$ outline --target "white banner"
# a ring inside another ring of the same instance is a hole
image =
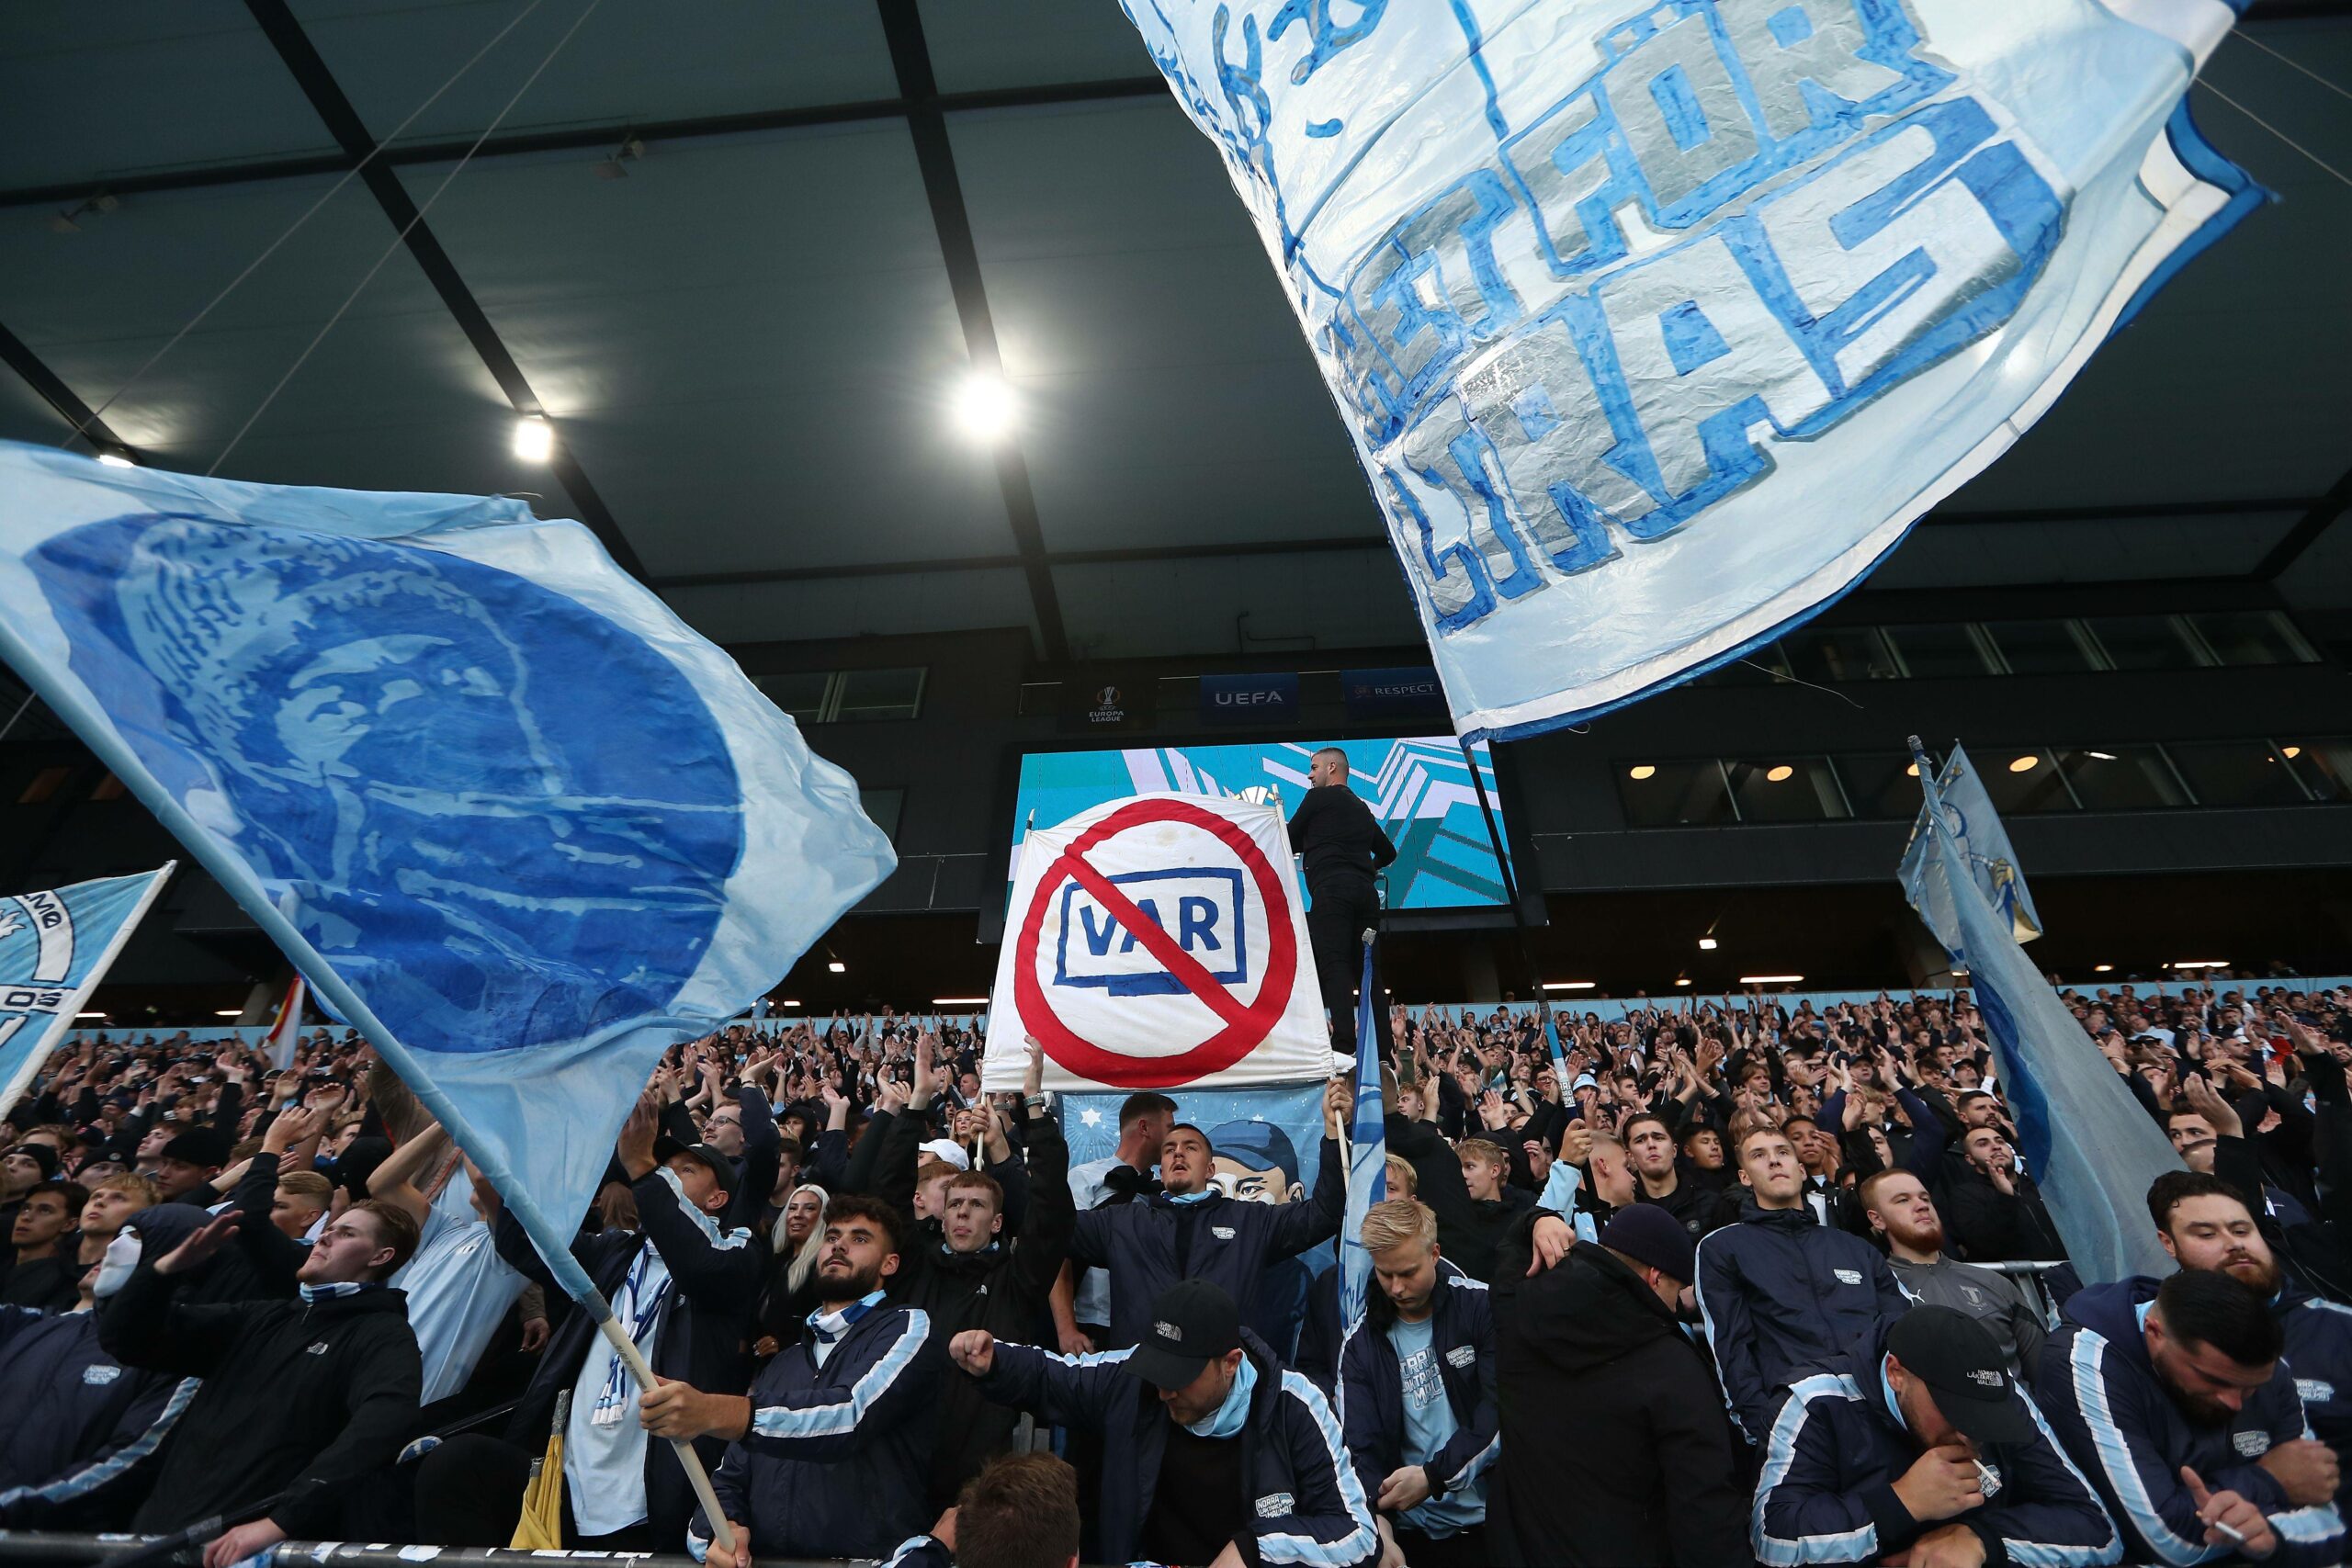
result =
[[[1329,1076],[1331,1052],[1285,823],[1277,808],[1234,799],[1159,793],[1107,803],[1026,836],[1020,849],[989,1014],[982,1086],[990,1091],[1019,1089],[1031,1036],[1045,1049],[1046,1088],[1066,1091],[1170,1089],[1213,1080],[1220,1088],[1319,1080]]]

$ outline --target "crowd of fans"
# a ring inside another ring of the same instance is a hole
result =
[[[363,1043],[314,1034],[282,1071],[235,1040],[96,1038],[58,1053],[14,1111],[0,1161],[0,1526],[165,1533],[225,1515],[204,1561],[221,1568],[289,1538],[694,1551],[713,1561],[854,1557],[984,1568],[1088,1562],[1240,1564],[2020,1564],[2339,1561],[2344,1444],[2352,1440],[2351,994],[2226,982],[2066,993],[2084,1034],[2041,1048],[2100,1052],[2182,1157],[2148,1192],[2146,1220],[2180,1268],[2164,1280],[2080,1280],[2035,1182],[1967,993],[1793,1008],[1759,994],[1558,1018],[1556,1056],[1537,1020],[1506,1010],[1391,1009],[1384,1080],[1388,1194],[1360,1224],[1374,1279],[1363,1322],[1344,1321],[1331,1246],[1343,1225],[1348,1083],[1329,1087],[1320,1157],[1239,1148],[1187,1120],[1183,1093],[1128,1096],[1111,1154],[1075,1166],[1036,1055],[1023,1092],[984,1096],[970,1023],[895,1015],[743,1024],[672,1052],[631,1113],[571,1250],[660,1382],[640,1393],[611,1336],[571,1303],[497,1195]],[[712,1475],[719,1517],[700,1507],[672,1443],[691,1444]]]

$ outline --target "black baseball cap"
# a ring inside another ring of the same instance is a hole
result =
[[[673,1137],[664,1136],[657,1140],[654,1151],[657,1161],[665,1166],[671,1158],[682,1155],[691,1157],[711,1169],[721,1190],[731,1196],[737,1188],[739,1178],[733,1163],[725,1156],[707,1143],[686,1144]]]
[[[2010,1445],[2030,1441],[2035,1430],[1992,1332],[1976,1319],[1950,1307],[1922,1305],[1910,1308],[1888,1331],[1884,1346],[1904,1369],[1927,1385],[1939,1411],[1960,1432],[1980,1447]]]
[[[1181,1281],[1154,1299],[1150,1323],[1125,1366],[1132,1375],[1164,1391],[1181,1390],[1194,1382],[1210,1360],[1241,1348],[1241,1327],[1237,1305],[1227,1293],[1209,1280],[1196,1279]]]

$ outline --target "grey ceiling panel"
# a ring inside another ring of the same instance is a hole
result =
[[[906,130],[886,124],[725,140],[663,151],[621,180],[596,180],[582,159],[550,154],[470,167],[432,212],[435,231],[652,571],[662,575],[993,553],[1008,546],[1002,502],[989,456],[954,433],[945,398],[966,356]],[[435,188],[440,171],[415,168],[402,176],[420,201]]]
[[[729,644],[840,638],[915,630],[947,632],[1030,626],[1031,611],[1023,574],[1015,568],[976,572],[902,575],[892,578],[789,583],[758,583],[667,590],[663,596],[681,617],[711,639]]]
[[[854,0],[690,5],[604,3],[581,27],[501,126],[502,132],[734,114],[894,96],[889,64],[875,7]],[[298,0],[292,8],[366,122],[381,136],[399,124],[522,9],[521,0]],[[544,0],[542,5],[418,118],[402,141],[469,137],[487,126],[582,13],[585,0]]]
[[[1115,0],[1021,0],[1016,4],[989,3],[986,0],[922,0],[920,10],[938,84],[944,93],[977,91],[1043,84],[1149,76],[1157,73],[1140,38]]]
[[[333,151],[333,143],[243,6],[235,0],[15,0],[0,9],[0,189],[87,181],[95,191],[110,175]]]
[[[2094,522],[1944,524],[1918,528],[1867,581],[1870,588],[1884,590],[1995,586],[2010,583],[2101,583],[2124,580],[2223,578],[2245,574],[2296,519],[2290,513],[2252,513],[2195,518],[2152,518]]]
[[[1055,575],[1072,643],[1080,657],[1098,659],[1392,646],[1418,642],[1421,635],[1396,559],[1384,543],[1363,552],[1055,567]]]

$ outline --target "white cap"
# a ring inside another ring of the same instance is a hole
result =
[[[965,1148],[952,1140],[943,1138],[926,1142],[919,1145],[921,1152],[928,1154],[951,1165],[961,1170],[968,1170],[970,1167],[970,1156]]]

